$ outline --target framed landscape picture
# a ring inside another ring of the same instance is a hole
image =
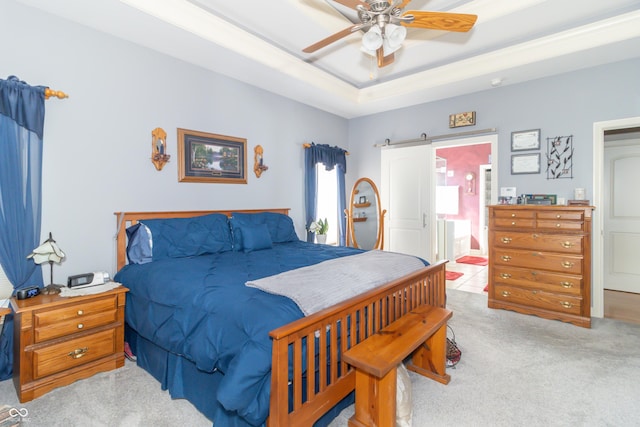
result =
[[[179,182],[228,183],[247,184],[246,171],[246,139],[178,128],[178,142]]]

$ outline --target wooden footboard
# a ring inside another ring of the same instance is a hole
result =
[[[413,309],[423,305],[446,306],[445,260],[435,264],[344,302],[274,330],[270,334],[273,341],[270,413],[267,423],[268,427],[301,426],[310,426],[326,412],[350,393],[355,388],[355,371],[340,357],[346,350],[395,321]],[[288,374],[292,366],[292,375]]]

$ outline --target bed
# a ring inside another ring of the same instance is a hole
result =
[[[113,278],[128,288],[126,311],[126,338],[137,358],[137,364],[151,373],[174,398],[186,398],[217,426],[293,426],[326,425],[345,407],[352,403],[355,373],[341,358],[342,353],[415,308],[425,304],[446,307],[445,261],[430,265],[425,262],[416,269],[359,294],[306,315],[292,299],[245,285],[319,266],[327,262],[351,262],[366,253],[358,249],[306,243],[297,238],[287,209],[261,210],[145,212],[117,212],[117,274]],[[153,256],[133,244],[137,241],[146,243],[149,235],[153,236]]]

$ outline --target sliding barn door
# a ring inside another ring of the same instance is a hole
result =
[[[390,251],[409,254],[421,257],[429,261],[435,261],[435,222],[432,217],[434,210],[435,196],[429,190],[432,186],[434,160],[433,149],[427,145],[409,147],[383,149],[381,155],[381,193],[382,209],[386,209],[385,224],[384,249]]]

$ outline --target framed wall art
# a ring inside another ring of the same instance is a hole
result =
[[[513,132],[511,134],[511,151],[517,151],[536,150],[540,149],[540,129],[532,129],[534,130],[529,130]]]
[[[540,173],[540,160],[541,156],[540,153],[532,153],[534,154],[529,154],[511,155],[511,174],[535,174]]]
[[[574,154],[573,141],[573,135],[567,136],[559,136],[552,138],[547,138],[547,179],[572,178],[573,154]]]
[[[247,184],[246,172],[246,139],[183,129],[178,129],[178,142],[179,182],[226,183]]]
[[[468,112],[453,114],[449,115],[449,127],[452,128],[467,126],[471,126],[476,124],[476,111]]]

